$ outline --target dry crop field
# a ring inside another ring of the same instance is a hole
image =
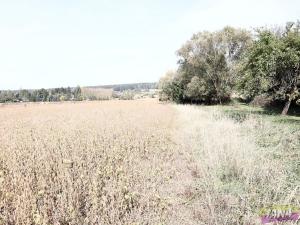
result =
[[[7,105],[0,108],[0,224],[56,225],[79,224],[126,224],[130,225],[151,224],[157,225],[174,224],[259,224],[257,210],[266,204],[276,203],[299,204],[299,189],[298,162],[291,160],[297,158],[300,134],[298,129],[291,133],[290,128],[263,120],[259,117],[250,116],[240,123],[227,116],[217,107],[202,107],[161,104],[155,99],[130,101],[114,101],[47,104]],[[272,140],[278,134],[280,138]],[[267,142],[263,137],[270,137]]]

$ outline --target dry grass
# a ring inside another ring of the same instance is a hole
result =
[[[170,139],[175,112],[169,107],[158,104],[154,101],[112,101],[104,102],[52,104],[42,105],[34,104],[26,107],[22,105],[6,106],[0,109],[0,174],[1,178],[0,195],[0,224],[145,224],[150,221],[154,224],[163,223],[166,219],[165,205],[161,199],[159,189],[166,183],[173,172],[172,157],[175,157],[166,146],[170,146]]]
[[[191,167],[191,172],[194,177],[193,183],[186,186],[186,195],[190,200],[187,205],[193,213],[193,218],[188,224],[260,224],[258,212],[261,207],[277,204],[284,204],[299,205],[299,186],[300,176],[296,169],[299,168],[299,149],[300,129],[293,132],[287,126],[273,124],[259,116],[251,115],[246,117],[243,122],[237,122],[223,114],[221,107],[208,107],[176,106],[180,113],[180,125],[177,140],[182,144],[182,148],[189,150],[193,153]]]
[[[257,117],[248,116],[243,122],[238,123],[223,114],[221,109],[213,107],[199,107],[158,104],[156,100],[145,99],[133,101],[116,101],[51,104],[10,105],[0,107],[0,224],[56,225],[77,224],[129,224],[133,225],[148,224],[259,224],[257,212],[258,208],[273,203],[298,204],[299,198],[298,180],[292,167],[287,166],[290,158],[296,153],[292,146],[297,146],[295,138],[300,132],[289,134],[289,129],[283,127],[276,133],[272,124]],[[287,138],[267,138],[269,134],[283,135]],[[285,142],[290,139],[287,151]]]

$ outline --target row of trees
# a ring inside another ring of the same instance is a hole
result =
[[[212,32],[201,32],[196,34],[181,47],[177,52],[179,58],[177,71],[169,71],[160,81],[159,86],[161,90],[160,98],[163,100],[170,100],[181,103],[186,102],[211,104],[228,102],[232,94],[235,93],[249,102],[258,96],[266,96],[273,101],[285,102],[285,106],[281,114],[287,114],[289,108],[292,103],[299,103],[300,75],[299,65],[300,63],[300,23],[287,23],[285,28],[278,27],[274,29],[262,28],[255,30],[255,34],[243,29],[237,29],[230,27],[226,27],[220,31]]]
[[[0,91],[0,103],[13,102],[45,102],[68,101],[97,100],[108,100],[113,98],[116,99],[129,100],[134,99],[135,95],[141,94],[148,95],[153,97],[155,93],[150,93],[150,89],[157,89],[157,83],[137,83],[135,84],[127,84],[111,85],[88,87],[80,87],[78,86],[74,88],[69,87],[67,88],[40,89],[32,90],[27,90],[25,89],[12,91],[12,90]]]
[[[106,88],[111,88],[114,90],[112,91],[121,92],[125,91],[130,90],[134,91],[133,90],[137,91],[153,89],[157,89],[157,83],[132,83],[128,84],[120,84],[110,85],[96,86],[98,87],[108,89]]]
[[[0,91],[0,101],[1,103],[10,102],[45,102],[64,101],[75,100],[73,101],[83,100],[81,89],[80,87],[71,88],[69,87],[67,88],[62,88],[46,89],[28,90],[24,89],[16,91]]]

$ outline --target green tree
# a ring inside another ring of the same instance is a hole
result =
[[[245,49],[251,41],[251,36],[249,32],[244,30],[227,27],[217,32],[201,32],[196,34],[179,49],[177,53],[179,57],[179,68],[171,82],[168,82],[163,93],[167,94],[171,100],[182,102],[188,101],[189,102],[221,103],[229,99],[231,91],[236,75],[236,63],[240,58]]]
[[[33,95],[33,96],[32,100],[36,102],[43,101],[48,101],[49,92],[45,89],[42,88],[42,89],[35,90],[32,95]]]
[[[300,72],[299,68],[300,62],[300,22],[295,23],[288,23],[285,29],[281,29],[281,32],[275,32],[269,29],[258,30],[258,37],[245,55],[244,59],[241,64],[240,77],[238,84],[238,86],[242,93],[251,99],[258,95],[265,94],[271,97],[275,100],[284,101],[285,105],[282,111],[282,115],[286,115],[292,102],[299,100],[300,76]]]
[[[25,102],[30,101],[31,97],[31,93],[27,90],[26,89],[22,89],[21,91],[20,89],[20,96],[21,100]]]
[[[188,82],[187,88],[185,91],[185,95],[189,97],[191,100],[191,102],[204,102],[206,97],[207,96],[208,96],[210,91],[207,88],[207,86],[203,79],[201,79],[197,76],[194,76],[189,83]]]
[[[172,71],[168,71],[160,80],[158,86],[158,87],[160,90],[159,94],[159,98],[161,101],[165,101],[168,100],[178,102],[178,103],[183,101],[184,90],[182,84],[183,84],[182,80],[182,76],[177,72]]]
[[[1,91],[0,94],[0,102],[3,103],[7,102],[11,102],[15,101],[15,97],[13,91]]]
[[[77,101],[82,100],[82,92],[80,86],[76,86],[78,87],[75,87],[73,91],[74,99],[75,100]]]

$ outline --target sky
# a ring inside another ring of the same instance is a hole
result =
[[[0,0],[0,89],[22,89],[82,86],[145,82],[156,82],[167,70],[176,69],[177,63],[176,50],[195,33],[204,30],[214,31],[222,28],[227,25],[250,29],[260,26],[284,25],[288,21],[295,21],[300,18],[300,0],[222,0],[88,0]]]

